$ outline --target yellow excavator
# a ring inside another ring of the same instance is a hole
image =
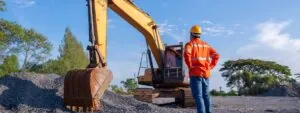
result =
[[[136,99],[147,102],[153,102],[153,99],[159,97],[171,97],[176,98],[176,102],[183,106],[190,106],[194,104],[189,88],[188,76],[185,74],[182,57],[183,51],[183,44],[173,45],[165,46],[161,39],[158,27],[150,16],[137,7],[132,1],[128,0],[87,0],[89,23],[89,41],[92,43],[87,48],[89,52],[90,63],[86,69],[78,69],[69,71],[65,77],[64,82],[64,103],[67,108],[74,111],[91,111],[100,110],[101,107],[100,100],[112,80],[112,73],[108,68],[106,58],[107,60],[107,12],[109,7],[111,9],[140,32],[142,33],[146,40],[148,51],[147,50],[150,66],[150,68],[145,70],[145,74],[138,77],[138,84],[151,86],[154,88],[137,88],[134,96]],[[169,65],[171,60],[168,60],[170,57],[175,58],[176,65]],[[154,56],[154,60],[158,67],[154,69],[154,64],[152,56]]]

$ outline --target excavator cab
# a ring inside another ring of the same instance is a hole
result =
[[[188,75],[185,72],[183,57],[183,43],[179,43],[178,45],[165,45],[165,51],[163,54],[164,68],[158,69],[160,68],[155,68],[151,67],[147,69],[145,69],[144,75],[138,77],[138,83],[141,85],[152,86],[156,88],[166,88],[185,87],[189,87]],[[152,56],[148,54],[149,60]],[[149,62],[151,66],[152,64],[151,60],[150,59]]]
[[[163,58],[164,64],[163,68],[153,68],[153,66],[151,66],[151,60],[149,60],[150,68],[145,69],[145,71],[144,75],[138,77],[138,84],[140,85],[147,86],[151,86],[154,88],[143,88],[141,87],[136,89],[135,92],[134,97],[138,100],[151,103],[154,103],[156,98],[175,98],[175,103],[183,107],[190,107],[195,106],[195,103],[192,96],[191,91],[189,87],[189,77],[185,70],[185,64],[183,58],[183,43],[179,43],[178,45],[165,45],[165,51],[163,55]],[[148,54],[149,58],[147,59],[151,59],[150,55]]]
[[[189,87],[188,76],[185,72],[183,56],[183,44],[181,43],[178,45],[172,45],[166,46],[165,52],[164,55],[164,66],[163,73],[160,75],[163,76],[163,82],[161,86],[168,87],[168,88],[173,87]]]

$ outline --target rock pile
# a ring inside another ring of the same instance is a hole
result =
[[[5,112],[3,113],[12,112],[12,113],[19,112],[31,112],[38,113],[42,112],[57,113],[66,113],[71,112],[64,108],[63,101],[63,78],[58,75],[52,74],[21,73],[13,73],[0,79],[0,113]],[[268,112],[277,113],[300,113],[300,98],[296,97],[213,97],[213,111],[216,113],[270,113]],[[120,95],[107,91],[103,97],[102,101],[103,107],[101,113],[195,113],[195,108],[175,108],[170,106],[168,107],[161,107],[151,104],[135,100],[132,96],[124,96]]]
[[[15,112],[68,112],[64,107],[62,99],[63,95],[63,77],[53,74],[47,74],[25,73],[13,73],[7,76],[0,78],[0,111]],[[177,113],[193,113],[195,110],[187,109],[183,109],[165,108],[135,100],[132,96],[123,96],[107,91],[103,97],[102,101],[103,107],[101,113],[170,113],[168,112]]]

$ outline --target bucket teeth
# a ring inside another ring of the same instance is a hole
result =
[[[70,109],[71,107],[67,105],[66,108],[66,109]]]
[[[66,107],[65,105],[66,109],[67,109],[74,112],[92,112],[100,110],[100,108],[91,107],[83,106],[71,106],[67,105]]]

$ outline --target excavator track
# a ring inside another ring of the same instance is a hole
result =
[[[138,88],[135,93],[134,96],[134,98],[140,101],[151,103],[153,103],[155,98],[161,97],[162,98],[175,98],[175,103],[179,105],[181,107],[194,107],[195,105],[195,104],[190,88],[181,88],[167,89],[163,88],[158,89],[144,88]],[[170,104],[172,104],[171,102]]]
[[[180,91],[180,96],[177,98],[175,98],[175,101],[178,102],[181,107],[193,107],[195,106],[195,102],[193,96],[192,97],[192,93],[190,89],[191,88],[181,88]]]
[[[153,103],[153,100],[158,97],[159,93],[156,93],[153,89],[149,88],[140,88],[136,89],[136,91],[134,95],[134,98],[140,101],[151,103]]]

